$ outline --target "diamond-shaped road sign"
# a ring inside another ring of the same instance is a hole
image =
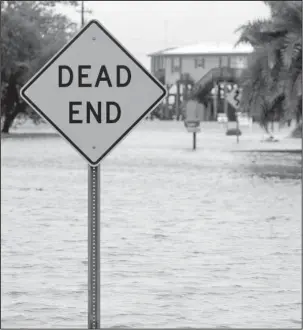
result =
[[[228,102],[236,109],[240,108],[239,107],[242,95],[242,93],[240,89],[239,88],[235,88],[228,92],[226,97]]]
[[[27,103],[43,117],[68,141],[79,151],[91,165],[96,166],[148,113],[159,104],[166,94],[166,90],[160,82],[155,78],[96,20],[92,20],[32,77],[21,90],[21,96]]]

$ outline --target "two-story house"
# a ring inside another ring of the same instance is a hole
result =
[[[172,95],[174,90],[176,94],[180,94],[180,100],[175,101],[177,109],[182,99],[182,88],[176,92],[176,88],[179,89],[178,82],[188,78],[192,80],[194,84],[194,90],[198,90],[202,99],[211,92],[214,93],[216,86],[224,81],[231,82],[235,82],[240,73],[247,66],[248,56],[252,53],[253,49],[250,45],[242,45],[235,47],[229,44],[198,44],[182,47],[163,50],[149,55],[151,59],[151,72],[165,84]],[[208,117],[215,117],[221,109],[213,109],[215,106],[210,104]]]

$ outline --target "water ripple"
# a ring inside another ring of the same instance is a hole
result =
[[[267,328],[294,328],[301,324],[301,207],[301,154],[249,153],[248,148],[261,148],[254,133],[244,132],[239,145],[216,130],[204,130],[199,136],[199,148],[193,153],[181,127],[163,123],[160,127],[150,124],[137,130],[121,143],[101,165],[101,327],[124,328],[130,327],[181,328],[209,327],[216,328],[252,327]],[[6,139],[2,149],[2,179],[1,270],[2,326],[6,328],[59,327],[85,328],[87,314],[87,165],[62,139],[38,137],[29,139]],[[240,148],[244,149],[242,153],[230,152]]]

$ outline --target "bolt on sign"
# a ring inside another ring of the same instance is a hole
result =
[[[162,84],[155,78],[96,20],[92,20],[65,46],[39,70],[21,90],[21,97],[61,134],[92,166],[96,166],[147,114],[157,106],[166,95],[166,91]]]

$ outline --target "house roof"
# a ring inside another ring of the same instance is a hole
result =
[[[165,48],[167,49],[160,50],[156,52],[149,54],[147,55],[150,56],[161,55],[165,53],[167,51],[169,51],[175,49],[175,47],[171,47],[169,48]]]
[[[189,46],[177,47],[173,48],[164,50],[150,54],[148,55],[151,56],[162,55],[166,56],[173,55],[194,55],[219,54],[248,54],[253,51],[253,47],[249,45],[239,45],[235,47],[233,44],[221,43],[199,43],[201,44],[187,45]]]

